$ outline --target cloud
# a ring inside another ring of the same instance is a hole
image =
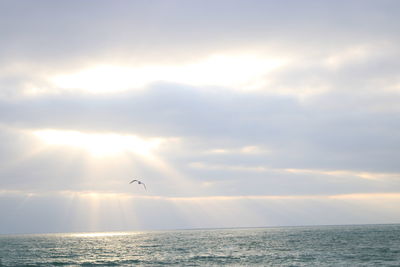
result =
[[[234,221],[239,215],[232,207],[247,209],[248,220],[237,221],[238,225],[325,223],[324,219],[314,218],[308,220],[307,212],[315,213],[335,207],[329,219],[334,223],[378,222],[361,210],[376,201],[371,210],[380,215],[379,206],[385,207],[382,217],[388,222],[394,220],[392,205],[397,199],[388,196],[399,192],[399,104],[400,97],[399,62],[399,3],[395,1],[337,1],[330,3],[311,1],[180,1],[120,2],[110,5],[107,1],[85,2],[71,1],[58,3],[43,0],[37,1],[0,2],[0,139],[0,185],[2,192],[1,212],[22,218],[24,214],[14,215],[9,205],[26,205],[46,217],[46,207],[54,211],[71,201],[72,214],[81,215],[97,201],[112,210],[119,207],[109,197],[135,194],[137,203],[124,207],[137,209],[146,224],[160,212],[168,218],[168,227],[229,226],[228,219]],[[85,224],[85,218],[64,230],[122,228],[128,225],[141,226],[132,215],[125,226],[114,221],[96,225],[96,219],[105,215],[100,210],[88,220],[94,225]],[[151,188],[147,193],[127,186],[127,177],[145,177]],[[215,204],[215,213],[206,218],[202,201]],[[14,220],[7,221],[7,232],[23,230],[24,225],[13,228]],[[107,146],[112,155],[93,156],[93,152],[105,151]],[[134,205],[140,204],[155,210],[148,213]],[[283,216],[282,208],[287,208],[295,217]],[[232,202],[225,207],[221,196]],[[378,194],[386,194],[382,203]],[[32,227],[26,231],[35,231],[40,228]],[[59,220],[49,224],[62,225]],[[347,209],[345,201],[353,203]],[[45,202],[55,201],[53,206]]]
[[[292,97],[238,92],[201,89],[172,84],[160,84],[140,93],[136,92],[108,96],[76,95],[57,95],[1,101],[0,106],[1,111],[0,120],[7,125],[35,130],[48,129],[109,132],[137,135],[145,137],[178,138],[196,143],[202,151],[224,148],[228,150],[233,148],[251,146],[265,147],[274,154],[253,155],[252,159],[270,162],[282,168],[293,168],[346,169],[385,172],[398,172],[396,160],[398,156],[398,136],[393,134],[397,129],[398,114],[396,110],[376,110],[374,106],[380,102],[384,105],[396,99],[396,95],[382,95],[373,102],[372,96],[359,97],[358,93],[328,93],[315,98],[310,102],[303,103]],[[225,155],[227,159],[234,160],[235,155]],[[237,156],[238,161],[244,159]],[[208,155],[213,159],[217,156]],[[324,105],[326,101],[330,106]]]
[[[106,1],[97,1],[96,5],[74,1],[56,5],[50,1],[33,2],[25,1],[17,3],[7,2],[2,3],[2,21],[5,26],[1,28],[3,39],[0,49],[2,61],[6,63],[11,61],[36,62],[53,67],[62,65],[71,67],[78,63],[87,63],[93,61],[155,61],[174,62],[203,57],[212,52],[260,47],[273,47],[275,51],[279,48],[283,50],[301,51],[330,50],[344,47],[349,43],[391,39],[396,38],[397,26],[395,22],[397,18],[398,3],[391,1],[377,3],[373,1],[359,1],[332,3],[318,3],[314,1],[277,3],[273,1],[217,1],[203,1],[199,3],[187,3],[183,1],[157,1],[149,3],[131,2],[124,1],[111,7]]]

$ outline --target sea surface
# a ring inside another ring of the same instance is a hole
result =
[[[321,226],[303,227],[255,228],[249,229],[221,229],[133,232],[54,234],[16,235],[0,235],[0,252],[1,266],[162,266],[166,265],[173,266],[400,266],[400,224],[392,225]]]

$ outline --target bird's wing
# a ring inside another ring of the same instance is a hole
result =
[[[139,180],[133,179],[135,180],[132,180],[129,184],[133,183],[134,182]]]
[[[147,190],[146,185],[144,183],[140,183],[143,184],[144,187],[147,192]]]

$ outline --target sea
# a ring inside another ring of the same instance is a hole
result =
[[[181,230],[133,232],[83,233],[51,234],[8,235],[0,235],[0,252],[1,266],[141,266],[400,266],[400,224],[386,225],[317,226],[225,229]]]

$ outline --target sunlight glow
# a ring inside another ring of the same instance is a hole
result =
[[[178,202],[187,202],[197,201],[201,202],[208,201],[212,201],[243,200],[266,200],[305,199],[319,199],[323,200],[336,199],[377,199],[381,198],[394,199],[400,199],[400,192],[379,192],[361,193],[339,194],[293,195],[220,195],[198,196],[189,197],[181,196],[172,197],[174,196],[150,195],[134,195],[130,193],[95,191],[60,191],[36,193],[12,190],[0,190],[0,195],[18,195],[24,197],[36,197],[53,196],[57,195],[67,197],[75,197],[90,200],[100,201],[101,200],[121,200],[125,201],[134,200],[154,200]]]
[[[131,235],[134,233],[122,232],[93,232],[91,233],[78,233],[70,234],[70,236],[75,237],[85,237],[89,238],[96,237],[103,237],[120,236]]]
[[[363,44],[361,45],[357,45],[349,47],[333,54],[328,56],[324,61],[325,65],[331,68],[337,69],[345,64],[349,64],[349,62],[360,62],[367,59],[373,55],[377,48],[377,44]],[[383,45],[385,46],[385,44],[378,44],[380,48]]]
[[[269,153],[270,151],[258,146],[252,145],[248,145],[250,146],[246,146],[237,148],[219,148],[208,150],[205,152],[208,154],[256,154]]]
[[[139,67],[133,67],[110,65],[95,65],[91,68],[86,69],[73,73],[66,73],[50,78],[50,82],[62,89],[77,89],[85,92],[96,93],[109,93],[134,89],[141,89],[155,82],[166,82],[181,83],[196,86],[211,86],[232,87],[236,89],[258,89],[264,85],[265,75],[269,72],[285,64],[286,60],[273,58],[264,58],[253,55],[244,54],[246,55],[215,55],[198,62],[182,65],[150,65]]]
[[[369,180],[395,180],[400,177],[400,173],[384,173],[359,171],[343,170],[331,170],[309,169],[283,168],[273,168],[266,166],[258,165],[240,165],[236,164],[232,165],[228,164],[218,164],[203,162],[189,162],[189,167],[193,168],[209,170],[222,170],[239,171],[260,172],[283,173],[290,173],[296,175],[301,175],[308,174],[312,175],[329,176],[340,178],[340,177],[345,178],[352,177]],[[213,150],[209,153],[217,153],[219,154],[230,153],[231,151],[220,149],[216,150]]]
[[[130,135],[120,135],[111,133],[105,134],[84,133],[76,131],[46,130],[40,130],[38,131],[34,131],[34,135],[38,137],[44,142],[49,145],[56,145],[84,149],[88,151],[95,156],[112,156],[124,152],[132,152],[141,156],[151,156],[152,152],[163,142],[163,138],[151,138],[145,139]]]
[[[351,176],[369,180],[390,179],[399,179],[400,175],[399,173],[390,173],[362,172],[358,171],[342,170],[330,170],[306,169],[298,169],[290,168],[288,169],[282,169],[286,172],[297,174],[309,174],[324,175],[340,177],[351,177]]]

